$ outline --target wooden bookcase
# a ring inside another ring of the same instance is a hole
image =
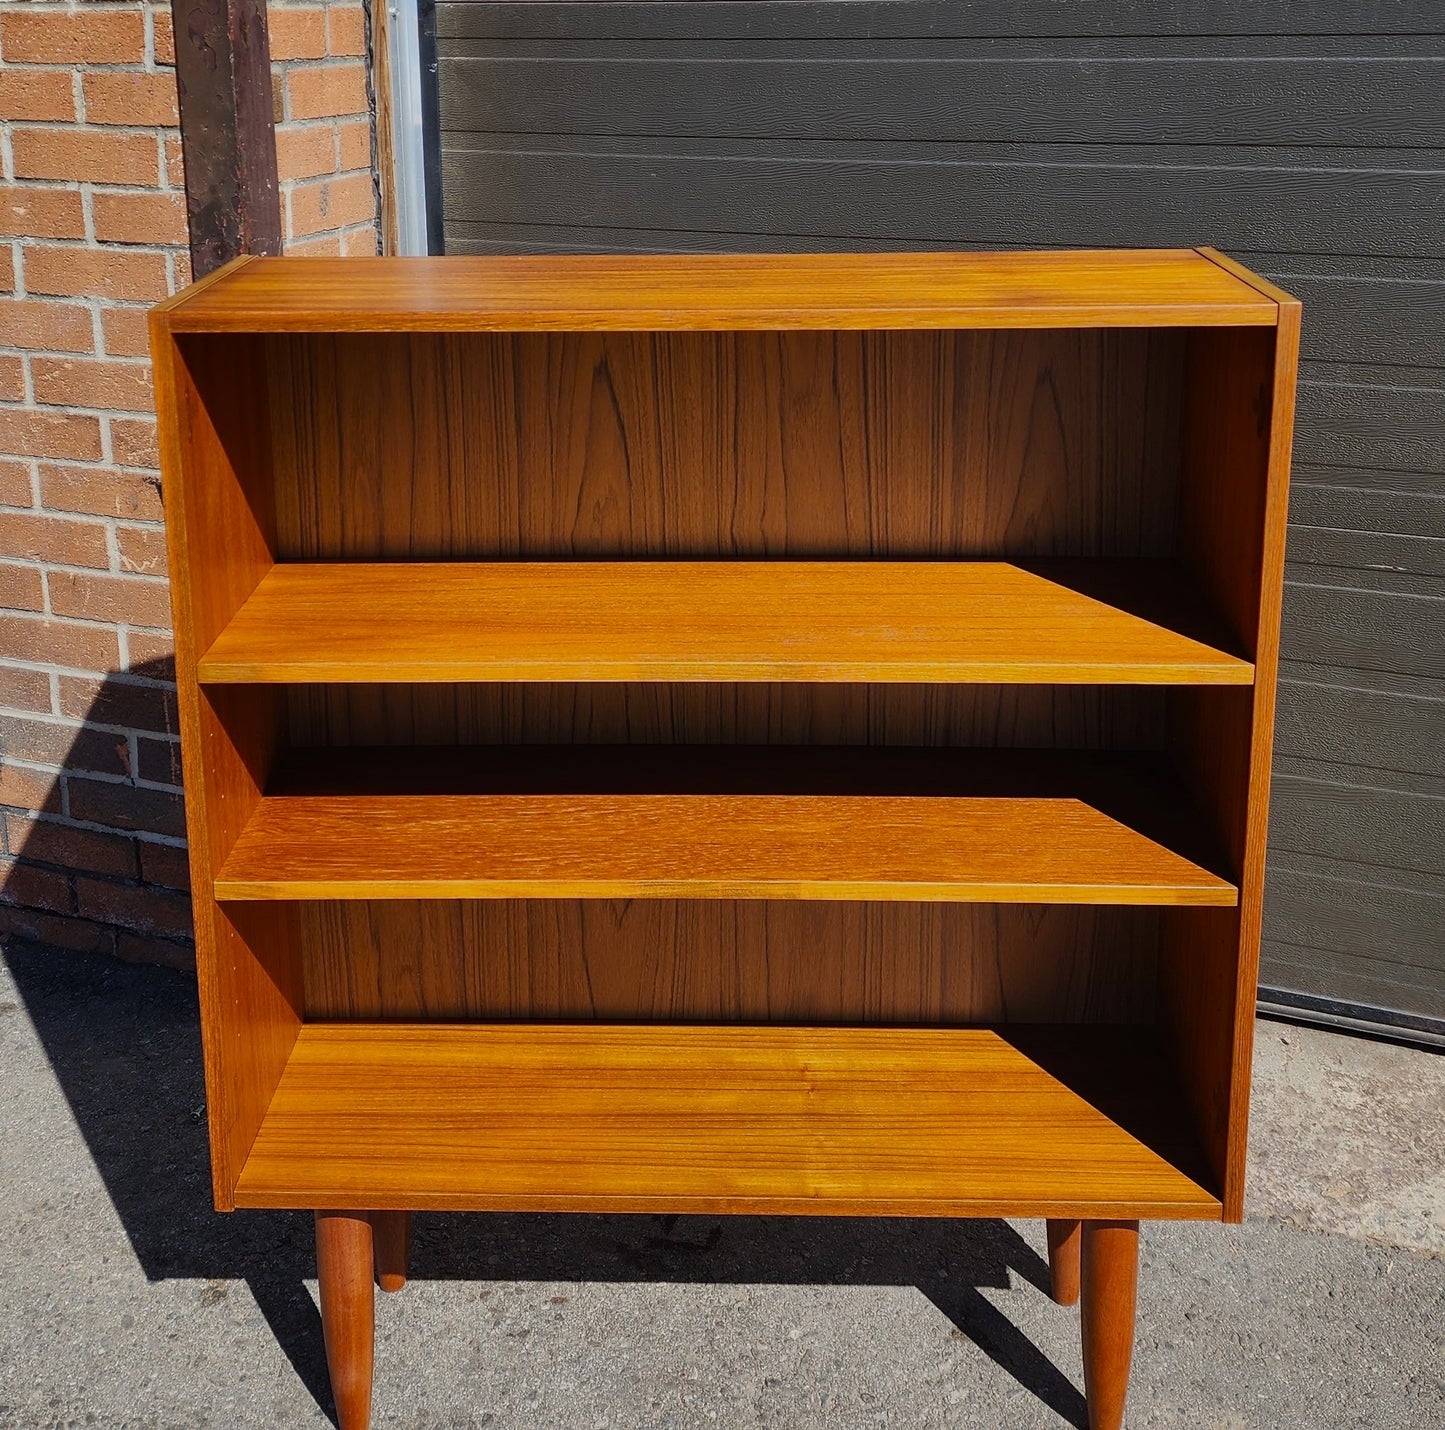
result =
[[[988,255],[241,260],[154,310],[153,339],[168,520],[216,1206],[315,1209],[327,1346],[344,1430],[369,1418],[373,1252],[384,1287],[402,1284],[409,1212],[430,1209],[1047,1217],[1057,1297],[1082,1295],[1087,1389],[1095,1427],[1120,1424],[1131,1340],[1139,1218],[1240,1219],[1298,315],[1297,302],[1210,250]]]

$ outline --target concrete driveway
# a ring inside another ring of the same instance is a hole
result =
[[[434,1215],[417,1217],[412,1283],[378,1305],[377,1426],[565,1430],[772,1427],[833,1430],[1083,1426],[1077,1315],[1048,1301],[1041,1223]],[[15,945],[0,975],[0,1426],[324,1426],[330,1421],[308,1216],[210,1211],[194,983],[182,974]],[[1243,1228],[1153,1224],[1146,1229],[1130,1426],[1429,1429],[1445,1423],[1445,1057],[1264,1022],[1259,1025],[1251,1219]]]

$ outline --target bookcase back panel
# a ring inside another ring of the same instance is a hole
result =
[[[1159,749],[1164,745],[1169,692],[1162,687],[913,685],[676,684],[661,683],[299,686],[288,689],[290,739],[295,746],[542,743],[847,744],[1103,749]]]
[[[1022,330],[1018,331],[587,333],[277,336],[266,339],[281,560],[491,557],[1158,556],[1173,550],[1186,330]]]
[[[1159,912],[1113,907],[715,901],[397,901],[311,903],[300,906],[307,1019],[403,1019],[666,1020],[806,1023],[1151,1022]]]

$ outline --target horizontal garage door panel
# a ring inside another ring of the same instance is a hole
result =
[[[1114,154],[1078,154],[1066,162],[1030,162],[1024,175],[1020,158],[951,160],[916,154],[873,157],[831,154],[782,156],[657,152],[638,145],[625,152],[577,152],[540,146],[527,150],[444,148],[441,159],[447,223],[578,225],[626,232],[637,227],[755,234],[754,248],[778,247],[777,240],[847,235],[916,245],[1004,247],[1039,244],[1041,192],[1050,196],[1049,242],[1060,247],[1110,246],[1124,230],[1141,246],[1188,246],[1201,240],[1201,211],[1209,214],[1210,237],[1230,233],[1234,245],[1327,253],[1347,244],[1358,251],[1430,256],[1438,242],[1439,215],[1445,211],[1445,168],[1381,172],[1344,166],[1231,168],[1193,155],[1188,169]]]
[[[1438,0],[1149,0],[1093,5],[1056,0],[925,0],[566,4],[444,0],[437,7],[443,223],[448,252],[737,251],[1216,245],[1297,294],[1305,304],[1262,979],[1280,988],[1445,1018],[1440,926],[1445,864],[1440,814],[1445,786],[1445,93],[1445,9]]]
[[[656,38],[811,38],[835,36],[906,37],[1121,36],[1256,36],[1413,35],[1439,29],[1437,0],[1276,0],[1113,0],[1107,4],[1081,4],[1074,0],[950,0],[852,0],[831,4],[820,0],[711,0],[689,3],[644,0],[640,3],[472,3],[442,0],[438,7],[438,34],[443,37]]]
[[[1140,60],[1130,55],[1089,59],[991,54],[986,58],[778,58],[756,53],[749,57],[665,58],[531,57],[447,58],[441,86],[442,125],[451,136],[491,133],[504,113],[509,132],[592,135],[841,140],[1024,143],[1312,145],[1322,116],[1355,147],[1381,143],[1427,145],[1441,142],[1434,109],[1445,83],[1445,61],[1399,57],[1366,60],[1324,59],[1302,68],[1296,57]],[[1293,97],[1290,107],[1278,103],[1284,91]]]

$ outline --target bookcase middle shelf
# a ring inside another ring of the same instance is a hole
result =
[[[982,561],[583,561],[280,563],[273,566],[198,662],[203,684],[512,681],[755,681],[1251,685],[1253,664],[1234,653],[1227,629],[1171,562],[1138,560]]]
[[[527,746],[302,748],[286,755],[214,879],[214,895],[221,900],[552,898],[735,898],[1234,906],[1238,890],[1165,758],[1148,754],[857,746]]]

